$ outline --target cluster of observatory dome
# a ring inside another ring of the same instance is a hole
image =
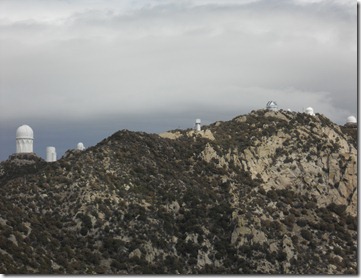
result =
[[[272,111],[276,111],[278,110],[278,106],[276,102],[274,101],[269,101],[266,106],[266,109]],[[314,111],[312,107],[309,107],[305,109],[304,112],[305,113],[309,115],[315,116],[313,115],[315,115]],[[287,111],[291,112],[290,108],[289,110],[288,108]],[[352,115],[351,117],[353,117]]]
[[[31,127],[27,125],[23,125],[19,127],[18,128],[16,132],[16,153],[33,153],[34,132],[33,131]],[[52,146],[48,146],[47,148],[46,146],[46,161],[49,162],[53,162],[57,160],[56,148]],[[81,141],[77,145],[76,149],[81,151],[85,149],[84,145]]]
[[[26,125],[22,125],[17,129],[16,134],[16,153],[33,153],[34,132],[30,126]],[[57,160],[56,148],[52,146],[48,146],[46,149],[46,162],[53,162]],[[278,104],[274,101],[268,101],[265,109],[272,111],[278,111]],[[346,121],[346,125],[350,125],[353,126],[357,125],[357,119],[353,116],[349,116]],[[201,119],[196,119],[194,128],[197,132],[201,131]],[[312,107],[307,107],[304,111],[306,114],[314,116],[315,115],[314,111]],[[76,150],[82,151],[85,150],[84,144],[81,142],[79,142],[76,147]],[[288,111],[292,111],[289,108]]]
[[[276,111],[278,110],[278,106],[276,102],[274,101],[269,101],[266,106],[266,109],[272,111]],[[353,116],[349,116],[346,121],[346,126],[355,126],[357,125],[357,121],[356,117]],[[304,113],[309,114],[307,115],[315,116],[314,109],[311,107],[306,107],[308,108],[304,109]],[[290,109],[286,109],[290,112],[292,111]]]

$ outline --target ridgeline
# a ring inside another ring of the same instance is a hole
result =
[[[60,160],[49,164],[32,154],[14,155],[0,164],[0,273],[11,274],[266,274],[357,274],[357,127],[339,127],[322,115],[311,116],[303,113],[258,110],[231,120],[204,126],[200,132],[192,130],[174,130],[159,135],[123,130],[116,133],[84,151],[69,150]]]

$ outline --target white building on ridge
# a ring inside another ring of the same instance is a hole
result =
[[[347,119],[346,124],[357,124],[357,120],[356,117],[353,116],[349,116]]]
[[[267,110],[273,111],[277,111],[278,110],[278,106],[276,102],[274,101],[269,101],[266,106]]]
[[[33,153],[33,147],[34,135],[33,131],[31,127],[27,125],[22,125],[17,129],[16,134],[16,153]]]
[[[57,159],[56,149],[57,148],[50,146],[46,148],[46,161],[49,162],[55,162]]]
[[[307,109],[306,107],[305,113],[309,115],[315,116],[315,115],[314,111],[312,107],[308,107]]]
[[[81,151],[85,150],[84,144],[81,142],[80,141],[77,145],[76,149]]]
[[[345,125],[346,127],[350,127],[357,128],[357,118],[353,116],[348,116],[350,117],[347,117],[346,123]]]
[[[195,129],[197,132],[201,131],[201,119],[196,119],[195,125]]]

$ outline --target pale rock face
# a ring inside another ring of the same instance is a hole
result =
[[[147,243],[143,245],[143,247],[146,253],[145,256],[145,260],[150,263],[152,263],[157,255],[159,254],[159,250],[158,249],[153,247],[152,243],[149,240]]]
[[[133,257],[141,258],[142,253],[141,252],[138,248],[134,250],[129,254],[129,258],[135,258]]]
[[[212,133],[209,129],[207,129],[205,130],[200,132],[201,137],[214,141],[212,140],[215,140],[215,138]]]
[[[238,246],[242,246],[246,240],[247,240],[245,236],[248,234],[251,234],[252,230],[250,229],[248,225],[248,221],[240,216],[237,220],[238,220],[237,226],[236,227],[233,231],[232,235],[231,236],[231,243],[233,244],[239,241],[237,245]]]
[[[272,264],[268,261],[263,259],[258,265],[257,268],[257,272],[262,273],[271,273],[269,272],[275,269],[273,268],[275,268],[273,264]]]
[[[267,242],[267,238],[265,234],[264,233],[264,232],[256,230],[257,229],[252,229],[251,234],[253,235],[252,242],[255,243],[264,244],[262,243]]]
[[[296,145],[294,135],[279,130],[276,135],[268,138],[264,137],[251,146],[241,151],[230,151],[225,155],[219,156],[211,144],[207,144],[201,155],[207,163],[216,158],[221,166],[227,167],[232,159],[234,164],[250,172],[253,179],[260,177],[263,182],[262,187],[267,191],[273,187],[279,189],[287,188],[301,194],[307,193],[316,197],[318,206],[325,207],[332,203],[347,206],[346,212],[353,216],[357,215],[357,150],[347,140],[337,126],[333,129],[321,126],[321,122],[316,115],[313,119],[317,124],[310,129],[304,127],[298,128],[299,138],[306,140],[313,140],[329,147],[324,150],[318,149],[316,145],[310,145],[307,153],[301,148],[297,151],[292,150],[288,155],[276,153],[280,150],[287,152],[288,144],[283,144],[289,140],[290,150]],[[231,243],[238,247],[248,242],[247,235],[253,235],[252,242],[262,244],[268,240],[264,233],[257,228],[249,226],[247,221],[242,215],[232,214],[232,219],[237,223],[231,235]],[[270,243],[270,251],[279,252],[280,248],[287,255],[287,259],[282,265],[287,272],[291,266],[289,260],[296,257],[292,239],[285,235],[281,247],[274,243]],[[269,111],[264,114],[270,117],[277,117],[286,121],[290,121],[285,115],[279,112]],[[231,199],[235,207],[239,202],[239,197],[234,194]],[[247,121],[245,117],[234,119],[239,122]],[[272,269],[272,267],[265,264],[264,269]],[[284,219],[284,215],[280,212],[279,219]],[[230,188],[231,195],[234,185],[231,183]],[[332,149],[335,144],[340,148]],[[296,230],[300,228],[296,225]]]
[[[278,136],[274,136],[265,141],[260,147],[251,147],[245,150],[240,156],[242,163],[244,160],[247,166],[247,169],[251,170],[252,178],[256,178],[259,173],[265,181],[269,176],[265,171],[272,163],[272,157],[275,153],[277,148],[283,147],[283,142],[290,138],[290,136],[281,132]]]
[[[14,245],[18,246],[18,242],[15,236],[13,234],[11,235],[10,235],[9,239]]]
[[[243,123],[241,122],[246,122],[247,121],[247,117],[246,116],[242,116],[235,119],[237,122]]]
[[[278,118],[282,120],[284,120],[288,122],[289,120],[289,118],[288,118],[283,114],[277,111],[270,110],[266,112],[264,116],[267,117],[274,117]]]
[[[228,167],[228,163],[224,157],[219,156],[212,146],[208,143],[207,144],[205,148],[202,152],[201,154],[203,159],[207,162],[209,162],[213,159],[218,159],[219,161],[218,166],[220,167],[224,167],[222,166],[227,165]]]
[[[172,203],[166,205],[166,208],[168,212],[178,213],[180,208],[180,206],[178,202],[177,201],[173,201]]]
[[[198,243],[198,234],[192,233],[191,233],[186,236],[186,240],[184,241],[190,241],[194,243]]]
[[[201,250],[198,250],[197,261],[197,267],[199,268],[203,268],[206,264],[211,265],[212,263],[213,262],[209,259],[208,254]]]
[[[205,130],[192,130],[187,132],[186,135],[186,136],[191,137],[195,136],[205,138],[213,141],[215,138],[211,131],[212,130],[207,129]],[[179,131],[175,131],[177,132],[166,132],[159,134],[160,137],[170,139],[175,140],[183,136]]]
[[[308,137],[313,136],[326,139],[337,143],[340,147],[338,151],[333,153],[321,152],[321,155],[310,155],[310,158],[304,157],[302,152],[292,154],[292,162],[284,163],[285,157],[278,157],[276,155],[277,148],[286,149],[282,144],[288,139],[292,140],[291,136],[280,131],[277,135],[264,140],[259,147],[250,147],[244,150],[239,156],[243,169],[250,171],[253,179],[259,175],[264,182],[263,188],[268,190],[272,187],[281,188],[293,187],[296,191],[305,192],[307,185],[312,186],[310,193],[316,196],[321,204],[328,205],[331,199],[336,204],[343,204],[348,206],[347,211],[352,215],[356,215],[356,197],[357,191],[356,187],[357,183],[357,150],[342,137],[335,131],[328,128],[322,128],[316,132],[313,132],[305,129],[300,132],[300,136]],[[208,162],[212,157],[208,148],[208,155],[203,158]],[[310,147],[310,152],[318,149]],[[319,180],[315,180],[314,176],[320,176]],[[329,169],[326,175],[323,169]],[[227,165],[227,159],[222,163]],[[277,114],[271,111],[266,113]],[[221,162],[223,158],[217,157]],[[278,158],[274,161],[274,156]],[[343,165],[339,164],[343,161]]]
[[[216,140],[215,139],[212,133],[209,129],[204,130],[196,131],[192,130],[186,133],[188,134],[185,134],[189,137],[191,137],[195,136],[204,138],[214,141],[212,140]]]
[[[277,253],[279,249],[276,242],[272,242],[274,243],[271,243],[269,248],[270,250],[270,252],[276,252]]]
[[[173,140],[178,138],[182,136],[182,134],[178,131],[176,132],[166,132],[159,134],[160,137],[169,139],[173,139]]]
[[[294,257],[294,248],[292,240],[286,235],[285,234],[282,245],[283,250],[287,255],[287,260],[289,260]]]

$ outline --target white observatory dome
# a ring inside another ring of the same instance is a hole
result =
[[[80,141],[77,145],[77,149],[76,147],[77,150],[81,150],[81,151],[85,149],[84,144],[81,142]]]
[[[16,134],[16,153],[32,153],[33,151],[33,145],[34,135],[33,131],[31,127],[27,125],[22,125],[17,129]]]
[[[305,112],[306,114],[314,116],[314,114],[315,116],[314,111],[312,107],[307,107],[309,108],[306,108]]]
[[[19,127],[16,132],[16,138],[19,139],[34,139],[34,135],[33,131],[31,127],[27,125],[23,125]]]
[[[276,111],[278,110],[278,106],[276,102],[274,101],[269,101],[266,106],[267,109],[272,111]]]
[[[201,124],[201,119],[196,119],[196,124]]]
[[[353,116],[349,116],[347,119],[347,122],[345,123],[350,124],[356,124],[357,123],[357,119]]]

